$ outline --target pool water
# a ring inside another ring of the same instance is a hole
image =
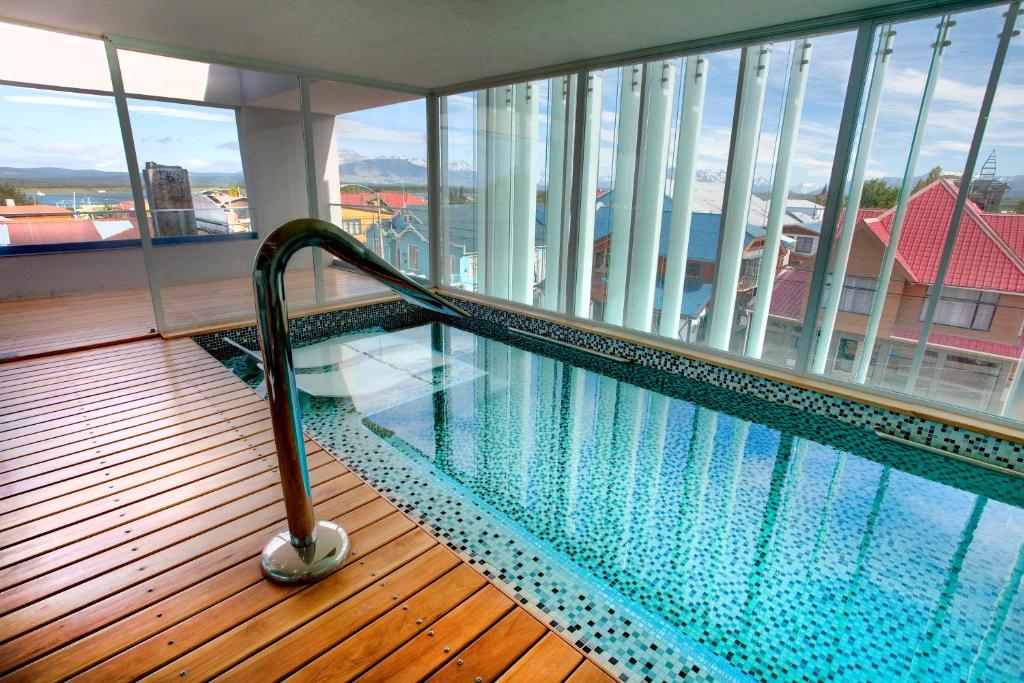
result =
[[[328,396],[304,396],[306,428],[410,511],[432,524],[467,554],[630,680],[669,680],[685,674],[727,679],[780,680],[1023,680],[1021,653],[1024,649],[1024,480],[882,441],[870,433],[717,388],[620,364],[513,335],[496,340],[436,323],[394,333],[377,332],[359,353],[415,379],[375,385],[370,401],[362,399],[352,356],[323,367],[347,387]],[[374,442],[383,447],[362,459],[356,444]]]

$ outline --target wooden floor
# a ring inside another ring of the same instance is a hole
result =
[[[0,362],[16,357],[28,358],[63,350],[87,348],[118,341],[133,340],[155,336],[156,326],[148,287],[54,297],[0,302]],[[251,278],[237,277],[161,287],[161,297],[168,326],[192,326],[214,321],[254,316]],[[382,286],[363,276],[335,268],[325,268],[325,294],[328,301],[384,291]],[[290,309],[294,311],[315,305],[312,270],[289,270],[286,275],[286,291]]]
[[[336,520],[350,532],[354,551],[344,570],[308,587],[281,587],[261,579],[258,557],[265,542],[285,524],[266,404],[191,340],[164,341],[155,339],[0,365],[0,675],[4,681],[81,680],[306,680],[410,681],[414,680],[611,681],[609,677],[317,446],[308,441],[310,476],[318,517]]]

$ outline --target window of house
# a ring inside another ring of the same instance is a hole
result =
[[[686,277],[700,277],[701,273],[701,267],[699,263],[695,262],[689,262],[686,266]]]
[[[870,312],[871,303],[877,286],[877,279],[853,276],[847,276],[845,279],[839,304],[839,310],[854,313],[866,315]]]
[[[358,219],[346,219],[341,221],[341,226],[344,231],[352,235],[359,235],[361,231],[361,221]]]
[[[834,370],[841,372],[848,372],[852,371],[854,362],[856,358],[858,349],[860,344],[860,340],[845,338],[841,338],[838,343],[834,365]]]
[[[419,270],[419,248],[415,245],[408,245],[408,266],[410,270]]]
[[[803,254],[812,254],[814,250],[815,238],[810,236],[797,236],[794,250],[798,253]]]
[[[990,328],[999,297],[998,293],[950,287],[943,287],[934,320],[935,323],[975,330],[986,331]],[[921,317],[923,321],[926,307],[922,307]],[[934,287],[929,287],[928,294],[932,295]]]

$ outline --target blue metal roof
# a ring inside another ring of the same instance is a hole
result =
[[[690,318],[697,318],[706,307],[711,297],[712,289],[712,283],[688,279],[685,283],[682,303],[680,312],[682,316]],[[654,309],[660,311],[663,306],[663,288],[659,286],[655,291]]]
[[[713,262],[717,260],[718,240],[721,222],[721,214],[692,212],[690,235],[687,259]],[[608,192],[597,199],[598,203],[595,220],[595,240],[608,236],[611,228],[611,206],[614,192]],[[665,196],[659,243],[659,255],[667,256],[671,222],[672,202],[671,197]],[[744,246],[748,245],[753,239],[764,235],[764,229],[754,225],[748,225],[744,242]]]

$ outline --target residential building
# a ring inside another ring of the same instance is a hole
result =
[[[1024,345],[1024,215],[985,212],[968,199],[938,307],[918,390],[937,395],[955,395],[958,403],[993,412],[999,410],[1004,394],[996,390],[1015,375]],[[944,177],[917,192],[910,198],[877,336],[869,381],[901,391],[914,355],[928,296],[932,293],[958,186]],[[863,209],[858,214],[848,268],[830,351],[828,371],[836,377],[852,378],[854,362],[864,350],[860,348],[895,210]],[[801,329],[811,274],[804,261],[795,261],[778,272],[770,310],[769,345],[790,346]]]

